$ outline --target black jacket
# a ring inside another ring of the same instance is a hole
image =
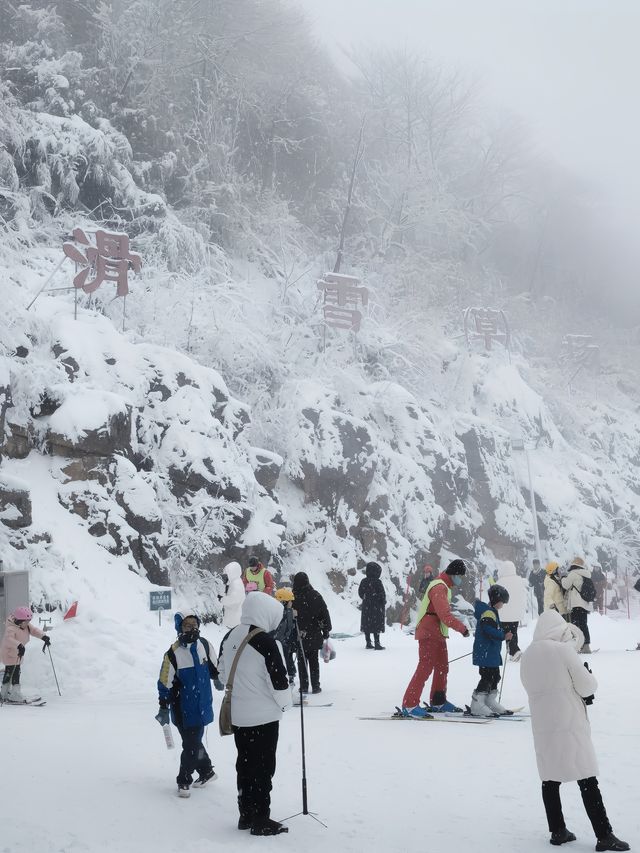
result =
[[[375,563],[369,563],[366,567],[366,576],[360,583],[358,591],[359,595],[362,600],[361,615],[361,631],[365,633],[381,633],[385,631],[386,596],[383,585],[380,579],[381,573],[381,567]]]
[[[313,588],[309,582],[308,577],[305,572],[298,572],[293,579],[292,589],[294,594],[294,609],[297,615],[297,623],[304,645],[311,649],[321,649],[324,639],[328,637],[332,628],[330,616],[325,602],[320,593]]]

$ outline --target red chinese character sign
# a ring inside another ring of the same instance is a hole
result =
[[[140,255],[130,252],[128,235],[121,233],[112,233],[97,229],[95,236],[96,244],[92,246],[89,239],[81,228],[77,228],[72,232],[76,242],[87,247],[83,253],[77,246],[70,242],[64,242],[63,247],[64,254],[82,268],[75,276],[73,282],[74,287],[81,288],[87,293],[94,293],[104,281],[117,282],[116,297],[125,297],[128,292],[128,271],[130,266],[136,273],[140,271],[142,263]]]
[[[360,328],[362,317],[361,311],[357,310],[359,305],[366,306],[368,302],[368,289],[360,285],[360,279],[356,277],[337,273],[325,273],[324,277],[317,282],[317,287],[323,294],[323,313],[326,325],[358,332]]]

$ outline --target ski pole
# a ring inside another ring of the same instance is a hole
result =
[[[451,663],[467,657],[473,654],[473,652],[470,652],[468,653],[453,659],[449,660],[449,663]]]
[[[505,658],[503,666],[502,676],[500,684],[500,688],[498,702],[501,702],[502,690],[503,688],[507,662],[508,658],[508,653],[505,647]]]
[[[48,645],[48,650],[51,663],[55,680],[59,696],[61,696],[61,693],[56,673],[54,664],[52,658],[50,648]]]

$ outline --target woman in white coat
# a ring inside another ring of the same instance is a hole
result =
[[[592,702],[598,684],[586,665],[582,665],[577,650],[583,644],[583,636],[577,627],[567,623],[557,611],[547,610],[539,617],[531,644],[522,656],[520,672],[521,679],[529,698],[537,763],[542,783],[542,793],[552,844],[559,845],[576,839],[565,825],[560,796],[560,782],[578,781],[584,805],[597,839],[596,851],[625,851],[630,849],[628,844],[616,838],[609,822],[597,781],[598,766],[592,742],[586,706]]]
[[[226,576],[226,592],[222,600],[223,608],[223,624],[228,628],[233,628],[240,624],[242,606],[244,602],[246,593],[244,585],[242,581],[242,570],[241,565],[237,562],[231,562],[224,567],[224,576]]]
[[[498,576],[497,583],[505,588],[509,594],[509,600],[504,604],[500,614],[500,621],[505,634],[511,633],[511,639],[507,641],[509,655],[511,660],[518,661],[522,655],[518,643],[518,631],[519,623],[524,615],[526,607],[528,588],[528,581],[517,574],[515,564],[510,561],[503,561],[498,564]]]

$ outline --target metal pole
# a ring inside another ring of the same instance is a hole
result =
[[[48,646],[47,648],[48,650],[51,663],[55,680],[59,696],[61,696],[61,693],[56,673],[55,668],[52,657],[50,647]]]
[[[532,517],[536,555],[541,565],[542,565],[542,558],[539,534],[535,496],[533,485],[529,451],[525,449],[529,483],[530,501],[530,505]]]
[[[627,603],[628,619],[631,620],[630,611],[630,598],[629,587],[628,566],[625,571],[626,591]]]
[[[65,255],[47,279],[40,290],[29,304],[25,310],[29,310],[39,296],[45,289],[54,276],[60,268],[66,259],[66,255]]]

